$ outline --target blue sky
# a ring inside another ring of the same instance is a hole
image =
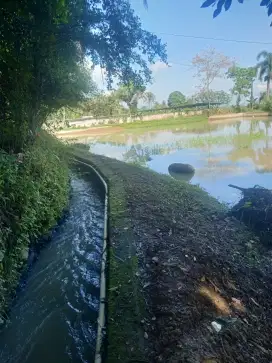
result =
[[[202,50],[212,47],[234,59],[242,66],[252,66],[256,64],[256,55],[263,50],[272,51],[272,45],[238,43],[209,40],[193,39],[170,36],[162,33],[181,34],[208,37],[232,39],[241,39],[251,41],[272,42],[272,29],[270,25],[272,18],[268,18],[265,9],[259,6],[260,0],[246,0],[243,5],[233,0],[233,6],[228,12],[224,12],[214,20],[212,16],[213,8],[201,9],[202,0],[148,0],[149,6],[148,11],[144,8],[142,0],[130,0],[132,6],[136,13],[140,17],[143,27],[159,36],[167,44],[168,60],[173,66],[169,68],[157,63],[153,70],[153,84],[147,88],[155,94],[158,101],[167,100],[169,93],[173,91],[178,90],[189,96],[196,92],[196,87],[199,83],[191,67],[185,67],[175,63],[190,64],[193,57]],[[213,83],[212,89],[229,91],[232,84],[230,80],[224,79],[218,79]],[[256,81],[255,90],[256,95],[263,90],[264,85]],[[98,70],[95,79],[101,82],[101,74]]]

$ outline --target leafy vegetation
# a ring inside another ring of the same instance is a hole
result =
[[[200,81],[200,86],[201,92],[205,92],[208,97],[208,102],[210,106],[211,101],[210,96],[210,89],[211,85],[216,78],[221,78],[225,76],[225,72],[233,63],[230,58],[221,53],[217,52],[214,48],[210,48],[197,55],[192,59],[192,64],[196,71],[196,75]]]
[[[253,89],[253,83],[256,76],[256,68],[251,67],[249,68],[244,68],[236,66],[234,66],[229,69],[227,74],[229,78],[233,80],[234,81],[234,85],[232,89],[232,94],[236,96],[237,96],[236,105],[239,109],[242,96],[246,97],[249,96]]]
[[[179,91],[175,91],[171,93],[170,94],[168,98],[168,107],[178,107],[184,105],[186,102],[186,97]]]
[[[209,92],[205,91],[206,90],[201,90],[200,92],[193,96],[192,97],[193,100],[197,103],[217,103],[223,105],[227,105],[230,103],[231,99],[231,98],[230,94],[224,91],[217,91],[209,90]]]
[[[157,58],[166,61],[165,47],[155,35],[143,30],[139,19],[134,13],[128,1],[121,0],[117,4],[105,0],[79,1],[30,0],[26,1],[3,2],[0,6],[1,25],[0,56],[0,129],[2,137],[2,148],[8,151],[12,150],[16,152],[20,151],[25,144],[31,143],[35,135],[50,114],[67,105],[74,106],[88,95],[94,91],[90,73],[85,61],[87,55],[91,59],[92,65],[99,64],[105,68],[108,85],[112,84],[113,77],[117,76],[123,84],[131,80],[138,86],[151,79],[151,72],[148,66],[148,62],[153,62]]]
[[[218,16],[222,12],[223,8],[226,12],[227,11],[231,8],[233,1],[234,0],[205,0],[202,5],[202,8],[206,8],[212,6],[216,6],[216,8],[214,11],[213,16],[214,18]],[[265,7],[267,10],[268,17],[269,16],[272,14],[272,2],[269,0],[260,0],[260,6]],[[239,2],[237,3],[243,4],[244,2],[244,0],[236,0]]]
[[[269,97],[270,95],[270,86],[272,78],[272,53],[270,53],[266,51],[262,51],[262,52],[258,54],[257,59],[259,62],[256,67],[259,71],[259,79],[267,83],[267,87],[266,96]],[[262,61],[259,60],[262,59]]]
[[[64,209],[67,205],[69,192],[68,173],[68,166],[65,159],[64,146],[43,131],[32,145],[23,153],[16,155],[11,155],[3,151],[0,154],[0,200],[1,204],[0,217],[0,315],[8,305],[10,293],[16,286],[21,269],[26,261],[28,254],[28,249],[31,242],[36,241],[38,237],[47,233],[49,229],[55,226]]]

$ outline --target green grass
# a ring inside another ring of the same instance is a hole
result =
[[[121,127],[125,129],[142,128],[149,128],[149,129],[162,127],[175,126],[179,127],[178,126],[182,127],[183,125],[187,129],[191,127],[193,128],[192,124],[195,124],[194,127],[198,124],[201,123],[204,125],[208,126],[208,117],[201,115],[197,116],[192,116],[184,117],[180,116],[176,118],[172,117],[170,117],[166,119],[159,120],[145,121],[137,121],[129,123],[125,123],[118,125]]]
[[[152,129],[156,129],[169,127],[183,127],[187,130],[193,129],[192,130],[200,128],[209,127],[213,126],[208,124],[208,117],[202,115],[200,116],[185,117],[181,117],[176,118],[170,117],[166,119],[159,120],[145,121],[137,121],[129,123],[125,123],[119,124],[120,123],[98,125],[80,126],[73,126],[61,129],[56,132],[67,131],[73,131],[90,129],[100,127],[104,127],[109,128],[118,126],[124,129],[141,129],[145,128]]]
[[[110,165],[103,167],[103,158],[97,158],[95,164],[91,154],[86,153],[81,147],[80,149],[71,149],[80,160],[87,163],[94,164],[101,172],[108,184],[109,188],[109,235],[110,247],[108,251],[107,308],[107,340],[108,344],[107,349],[107,363],[121,363],[129,361],[137,361],[141,362],[145,360],[144,345],[144,332],[141,322],[146,316],[146,308],[137,273],[139,269],[139,263],[136,251],[133,231],[131,221],[128,217],[127,212],[128,207],[127,202],[127,196],[124,188],[124,184],[117,174],[112,171]]]

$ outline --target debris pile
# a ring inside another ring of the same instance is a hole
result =
[[[236,189],[240,190],[243,194],[243,198],[231,209],[231,215],[243,222],[252,229],[259,235],[261,241],[267,246],[272,247],[272,191],[268,189],[261,187],[257,185],[252,188],[243,188],[230,184],[229,186]]]

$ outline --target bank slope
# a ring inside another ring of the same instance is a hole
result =
[[[110,219],[110,250],[108,284],[107,362],[214,362],[268,362],[272,355],[270,342],[272,319],[270,306],[271,266],[270,256],[263,254],[258,241],[246,227],[233,218],[228,217],[222,205],[199,188],[141,168],[104,157],[78,152],[77,156],[90,163],[100,170],[108,182],[109,187]]]
[[[0,149],[0,318],[3,323],[13,294],[19,281],[21,273],[27,264],[30,244],[42,243],[39,237],[46,235],[62,215],[63,211],[67,206],[69,195],[69,175],[68,160],[64,152],[65,147],[55,138],[46,133],[42,132],[33,143],[24,149],[22,153],[17,154],[7,153]]]

